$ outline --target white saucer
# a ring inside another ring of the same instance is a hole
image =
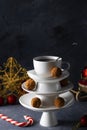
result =
[[[26,89],[25,85],[25,81],[22,85],[22,88],[24,91],[34,93],[38,95],[48,95],[46,96],[51,95],[60,94],[68,91],[72,89],[73,88],[73,84],[70,82],[67,86],[61,87],[61,89],[57,91],[53,92],[46,92],[48,91],[45,92],[41,91],[43,92],[38,91],[37,87],[34,87],[37,89],[31,90]],[[42,88],[42,90],[43,90],[43,89]]]
[[[45,83],[52,83],[50,82],[54,83],[52,82],[57,82],[66,78],[69,76],[69,72],[66,70],[62,71],[62,75],[58,78],[49,77],[47,78],[43,78],[36,74],[35,70],[29,70],[31,71],[27,71],[28,76],[32,78],[34,80],[38,82]]]
[[[65,101],[65,105],[63,106],[64,107],[58,108],[54,106],[43,107],[43,106],[39,108],[32,107],[31,104],[31,99],[37,95],[33,93],[31,93],[25,94],[19,98],[19,100],[20,104],[26,108],[30,109],[34,111],[43,112],[51,111],[61,109],[69,106],[73,104],[74,102],[74,97],[72,93],[68,91],[69,92],[66,92],[62,94],[58,95],[62,97],[63,97]]]

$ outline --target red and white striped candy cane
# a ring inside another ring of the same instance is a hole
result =
[[[27,122],[19,122],[15,120],[14,120],[11,118],[10,118],[7,116],[3,114],[0,114],[0,118],[16,126],[23,127],[27,126],[32,125],[34,121],[33,120],[31,117],[26,115],[24,117],[26,121],[27,119]]]

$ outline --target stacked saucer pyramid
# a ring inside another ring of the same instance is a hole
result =
[[[47,78],[42,77],[36,73],[34,69],[32,70],[27,71],[28,74],[30,78],[32,78],[35,82],[36,84],[35,89],[31,90],[26,89],[25,82],[22,84],[22,89],[26,91],[27,92],[29,93],[22,95],[24,96],[21,96],[19,100],[20,104],[27,108],[32,110],[34,111],[43,112],[40,120],[40,125],[47,127],[49,127],[54,126],[58,124],[58,122],[54,113],[56,109],[57,110],[62,109],[62,108],[69,107],[74,102],[74,98],[73,94],[68,90],[71,90],[73,87],[73,85],[69,80],[67,85],[62,86],[61,81],[62,81],[68,78],[69,76],[69,72],[66,70],[62,70],[62,73],[60,77],[45,77]],[[35,107],[32,106],[31,101],[34,97],[38,97],[41,101],[41,104],[39,108]],[[58,107],[54,105],[54,100],[58,97],[60,97],[64,99],[64,105],[60,107]]]

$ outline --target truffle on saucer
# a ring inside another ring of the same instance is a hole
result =
[[[51,76],[54,77],[60,77],[62,73],[62,72],[61,68],[57,67],[53,67],[51,70]]]
[[[31,104],[32,106],[38,108],[41,106],[41,101],[38,97],[34,97],[33,99],[32,97]]]
[[[69,82],[68,78],[66,78],[60,81],[60,85],[63,87],[68,85],[69,83]]]
[[[25,81],[25,85],[26,89],[31,90],[33,90],[35,88],[35,84],[36,85],[34,80],[30,78],[31,79],[29,79]]]
[[[54,104],[55,106],[59,108],[64,106],[65,102],[63,98],[61,97],[57,97],[56,99],[55,97]]]

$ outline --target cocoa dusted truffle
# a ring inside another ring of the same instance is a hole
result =
[[[68,78],[66,78],[62,80],[61,79],[60,83],[62,87],[66,86],[70,83],[69,82]]]
[[[51,76],[54,77],[60,77],[62,73],[61,69],[58,67],[53,67],[51,70]]]
[[[34,107],[39,108],[41,104],[41,100],[37,97],[33,97],[35,98],[32,98],[31,103],[32,106]]]
[[[25,85],[26,89],[31,90],[33,90],[35,87],[35,81],[34,80],[30,78],[31,79],[29,79],[25,81]]]
[[[63,98],[61,97],[57,97],[54,101],[54,105],[59,108],[63,106],[64,106],[65,102]]]

